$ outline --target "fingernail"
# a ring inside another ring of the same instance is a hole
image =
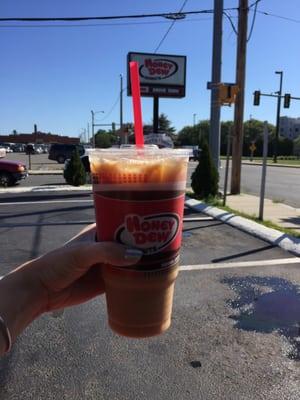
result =
[[[132,248],[127,248],[125,252],[125,256],[124,256],[126,260],[136,260],[140,259],[143,255],[143,251],[138,249]]]

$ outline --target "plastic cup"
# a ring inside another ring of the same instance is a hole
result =
[[[104,149],[91,151],[89,155],[92,175],[97,229],[97,240],[102,241],[116,241],[143,251],[143,257],[136,266],[124,268],[108,265],[103,267],[103,277],[105,286],[109,326],[119,334],[131,337],[146,337],[163,333],[170,325],[175,281],[178,273],[178,263],[181,238],[188,155],[186,150],[158,149],[145,146],[144,148]]]

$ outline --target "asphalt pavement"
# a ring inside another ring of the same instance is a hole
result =
[[[62,316],[55,318],[49,314],[35,321],[18,339],[11,353],[0,360],[0,400],[97,399],[153,399],[157,400],[180,399],[234,399],[295,400],[300,398],[299,377],[300,346],[299,341],[300,278],[299,259],[280,249],[224,224],[186,209],[181,260],[182,269],[177,280],[175,295],[172,327],[163,335],[148,339],[135,340],[117,336],[107,327],[105,298],[101,297],[82,305],[67,309]],[[0,207],[0,236],[1,274],[8,272],[17,265],[61,245],[94,219],[93,203],[89,193],[39,193],[32,195],[2,195]]]
[[[274,167],[267,167],[266,188],[266,198],[298,208],[300,208],[300,168]],[[243,193],[260,195],[261,165],[252,165],[242,164],[241,189]],[[49,185],[60,185],[66,182],[62,175],[31,175],[26,180],[22,181],[17,186],[21,188],[30,186]],[[47,168],[56,169],[62,169],[61,165],[49,160],[49,164],[44,164],[47,160],[47,155],[35,155],[34,164],[38,170]],[[191,186],[191,175],[198,163],[190,161],[188,171],[187,187]],[[225,163],[226,162],[222,161],[222,167],[219,172],[220,174],[220,188],[223,189],[224,185]],[[7,156],[11,158],[17,158],[19,153],[12,153]],[[230,190],[230,181],[231,171],[230,169],[228,187]],[[25,160],[27,156],[23,155]]]
[[[274,201],[286,204],[296,208],[300,208],[300,168],[281,167],[267,166],[266,182],[265,197]],[[259,196],[260,194],[261,175],[262,167],[261,165],[253,165],[243,164],[241,172],[241,192]],[[220,171],[220,187],[223,188],[225,171],[225,161],[223,161]],[[231,169],[229,171],[229,180],[228,189],[230,189],[230,185]]]

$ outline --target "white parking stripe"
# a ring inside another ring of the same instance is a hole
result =
[[[246,268],[262,266],[262,267],[267,266],[271,266],[291,264],[300,264],[300,257],[294,257],[292,258],[276,259],[270,260],[266,260],[244,261],[239,262],[221,263],[200,264],[196,265],[184,265],[180,267],[180,271],[187,271],[208,270],[222,269],[231,268]]]

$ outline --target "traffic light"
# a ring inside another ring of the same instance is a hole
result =
[[[260,104],[260,100],[261,92],[259,91],[255,91],[254,94],[254,105],[257,106]]]
[[[221,105],[229,105],[229,106],[233,103],[235,103],[236,97],[237,94],[239,90],[238,85],[230,84],[223,84],[223,83],[219,85],[219,100]]]
[[[285,94],[284,97],[284,108],[289,108],[290,106],[291,95],[289,94]]]

